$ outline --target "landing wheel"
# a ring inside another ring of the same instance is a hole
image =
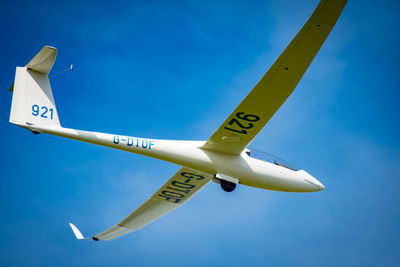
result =
[[[236,188],[236,184],[228,181],[222,180],[221,179],[220,184],[222,189],[227,192],[231,192]]]

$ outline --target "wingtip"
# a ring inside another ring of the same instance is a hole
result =
[[[70,226],[76,238],[80,240],[82,239],[86,239],[84,237],[77,227],[71,223],[69,223]]]

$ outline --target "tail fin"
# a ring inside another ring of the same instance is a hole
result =
[[[10,122],[17,125],[27,128],[31,125],[61,126],[60,125],[59,119],[49,81],[48,75],[55,61],[57,53],[57,49],[45,45],[25,67],[16,67],[16,73],[15,80],[13,85],[10,89],[13,93],[12,103],[10,117]]]

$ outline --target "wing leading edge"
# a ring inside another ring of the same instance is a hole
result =
[[[228,118],[210,138],[203,147],[204,149],[231,154],[240,154],[249,144],[291,94],[306,71],[310,64],[334,26],[345,5],[348,0],[322,0],[317,7],[310,18],[267,72],[253,89]]]
[[[194,195],[212,179],[211,175],[207,174],[184,167],[182,167],[176,174],[145,202],[123,220],[114,226],[92,237],[95,240],[110,240],[139,229],[173,210],[181,205]]]

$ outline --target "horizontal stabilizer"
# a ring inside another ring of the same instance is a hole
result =
[[[44,74],[48,74],[50,71],[55,61],[57,53],[57,49],[53,47],[48,46],[44,46],[29,62],[26,66],[28,69]]]

